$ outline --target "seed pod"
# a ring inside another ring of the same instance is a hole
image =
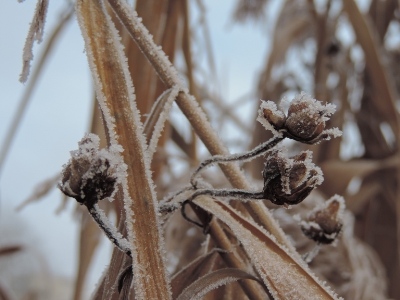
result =
[[[61,191],[68,196],[75,198],[81,204],[86,205],[89,209],[100,200],[110,197],[116,191],[117,175],[117,168],[115,155],[104,149],[100,151],[98,149],[99,140],[97,136],[90,134],[82,139],[79,143],[79,149],[75,151],[71,151],[71,159],[64,167],[61,180],[58,186]]]
[[[323,206],[315,209],[308,217],[308,218],[300,223],[301,228],[304,234],[309,238],[319,243],[324,244],[329,244],[335,241],[341,231],[343,225],[343,221],[342,217],[345,206],[345,203],[343,198],[337,195],[335,195],[326,202],[325,202]]]
[[[296,156],[289,158],[285,157],[281,151],[274,150],[268,158],[263,172],[264,182],[264,190],[263,188],[264,197],[273,203],[279,205],[292,205],[297,204],[304,200],[316,186],[322,183],[323,177],[321,169],[311,162],[312,151],[305,151]]]
[[[337,128],[326,129],[326,123],[335,111],[335,105],[329,103],[324,105],[303,92],[294,98],[289,107],[287,117],[283,111],[278,109],[275,103],[271,101],[262,101],[257,120],[268,130],[277,135],[281,135],[308,144],[316,144],[323,140],[328,140],[332,138],[341,136],[341,131]]]
[[[287,119],[285,125],[286,129],[291,135],[299,140],[310,141],[318,137],[325,130],[326,122],[329,118],[327,117],[334,113],[335,109],[334,105],[330,104],[323,105],[318,101],[303,93],[296,97],[289,107]]]

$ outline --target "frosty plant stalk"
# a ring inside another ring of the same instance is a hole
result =
[[[326,129],[327,122],[334,111],[334,106],[330,104],[325,105],[303,93],[295,97],[287,112],[270,101],[262,102],[258,119],[266,128],[274,133],[274,137],[252,150],[243,154],[231,155],[211,127],[204,113],[184,86],[176,71],[160,48],[156,45],[137,15],[125,1],[109,0],[110,6],[149,61],[169,90],[161,96],[153,108],[144,133],[135,99],[135,95],[120,37],[103,1],[77,0],[75,10],[85,43],[85,47],[107,136],[108,149],[98,150],[98,137],[88,134],[80,141],[78,150],[71,152],[71,158],[64,168],[59,186],[62,191],[87,207],[91,215],[118,249],[131,256],[132,270],[124,268],[121,261],[110,267],[101,286],[95,294],[97,299],[125,298],[125,294],[115,294],[122,288],[137,299],[172,299],[171,285],[180,285],[172,281],[166,270],[163,230],[159,212],[168,213],[188,203],[197,209],[201,226],[208,226],[213,246],[221,249],[221,263],[234,270],[211,272],[185,286],[174,298],[187,299],[194,291],[199,299],[216,286],[211,280],[216,278],[219,285],[238,280],[244,293],[251,299],[265,299],[266,294],[276,299],[311,299],[318,294],[318,299],[337,299],[336,295],[313,274],[289,242],[282,230],[262,203],[253,200],[268,200],[277,205],[290,206],[303,201],[315,187],[322,183],[322,172],[311,162],[311,152],[303,152],[289,158],[277,145],[286,138],[311,145],[340,135],[339,129]],[[156,149],[158,139],[169,110],[174,99],[197,134],[213,156],[201,164],[189,179],[189,187],[166,201],[158,202],[150,169],[151,158]],[[340,210],[335,203],[310,215],[304,230],[306,234],[315,240],[315,236],[321,236],[317,229],[321,229],[324,238],[335,239],[341,228],[339,218],[333,213]],[[244,174],[233,161],[248,161],[263,154],[267,157],[263,173],[264,184],[261,190],[253,192]],[[103,212],[99,209],[98,202],[106,199],[113,199],[124,204],[123,222],[127,233],[126,238],[112,226]],[[214,189],[212,184],[202,181],[200,174],[203,169],[218,163],[234,189]],[[233,207],[226,200],[244,200]],[[123,278],[118,282],[109,278],[117,278],[122,270]],[[35,14],[38,21],[44,20],[44,14]],[[203,212],[213,217],[208,219],[200,218]],[[28,34],[29,39],[33,39],[34,34]],[[149,137],[148,145],[144,134]]]

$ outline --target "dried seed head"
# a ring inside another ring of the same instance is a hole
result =
[[[263,192],[266,199],[268,199],[273,203],[279,205],[290,205],[297,204],[304,200],[316,186],[322,183],[323,177],[321,169],[311,162],[312,151],[305,151],[296,156],[289,158],[285,157],[281,150],[273,150],[268,158],[263,172],[264,184]]]
[[[322,207],[319,207],[312,211],[306,220],[303,220],[300,224],[302,230],[305,235],[311,239],[319,243],[325,244],[329,244],[336,240],[337,237],[341,231],[343,224],[343,219],[342,217],[345,206],[345,202],[343,198],[337,195],[336,195],[326,201]]]
[[[289,107],[287,116],[280,110],[276,106],[272,101],[263,101],[260,108],[258,120],[263,124],[266,129],[270,130],[276,134],[282,133],[287,137],[304,143],[313,144],[318,143],[323,140],[328,140],[333,137],[337,137],[341,135],[341,131],[337,128],[325,129],[326,123],[335,111],[335,105],[331,104],[324,105],[319,101],[315,100],[305,93],[303,92],[295,97]]]
[[[71,159],[64,167],[61,180],[58,186],[61,191],[68,196],[75,198],[81,204],[86,205],[89,209],[100,200],[110,197],[116,192],[116,186],[119,181],[118,176],[118,172],[121,168],[121,160],[117,154],[105,149],[98,151],[99,143],[99,138],[93,134],[87,134],[79,143],[79,149],[71,152]]]

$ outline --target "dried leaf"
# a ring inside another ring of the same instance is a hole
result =
[[[193,201],[198,205],[215,216],[228,226],[242,244],[250,259],[272,296],[276,299],[338,299],[334,292],[317,278],[303,261],[297,256],[292,255],[289,251],[277,243],[275,238],[254,222],[243,217],[228,205],[205,197],[199,197],[199,199]]]
[[[172,294],[174,299],[181,294],[183,290],[202,276],[208,273],[213,268],[215,261],[216,256],[219,255],[217,251],[213,250],[199,257],[186,266],[180,270],[173,276],[171,280],[172,290]]]
[[[255,277],[246,272],[239,269],[229,268],[224,268],[226,269],[221,269],[208,274],[200,278],[187,287],[179,296],[176,300],[200,300],[204,296],[210,291],[224,285],[240,280],[245,279],[250,279],[260,281]]]

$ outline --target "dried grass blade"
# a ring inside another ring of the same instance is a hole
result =
[[[200,300],[210,291],[219,287],[239,280],[248,279],[259,281],[256,277],[242,270],[233,268],[224,268],[226,269],[221,269],[208,274],[200,278],[187,287],[179,296],[176,300]]]
[[[215,263],[215,259],[218,254],[218,252],[214,250],[207,253],[199,257],[190,263],[180,270],[173,276],[171,280],[172,290],[172,294],[174,299],[181,294],[183,290],[191,284],[202,276],[206,274],[211,271]]]
[[[128,235],[131,247],[133,263],[133,288],[137,297],[141,299],[171,299],[169,279],[166,274],[165,263],[163,257],[163,243],[160,223],[157,213],[157,202],[151,177],[148,158],[145,154],[146,145],[141,126],[139,113],[135,105],[133,88],[118,34],[108,15],[100,1],[81,0],[76,2],[76,8],[78,19],[86,45],[86,49],[95,84],[97,98],[102,109],[107,129],[109,145],[120,144],[124,150],[122,154],[124,161],[128,167],[126,182],[124,186],[124,198],[127,221]]]
[[[168,95],[162,94],[160,99],[156,101],[145,124],[145,132],[149,140],[147,149],[148,153],[147,154],[150,160],[152,159],[155,152],[163,129],[166,121],[167,121],[172,105],[180,91],[179,85],[171,89]],[[146,133],[150,134],[148,136]],[[162,98],[166,98],[165,100]],[[151,132],[149,132],[151,128]]]
[[[236,211],[228,205],[222,202],[205,197],[201,197],[193,201],[199,206],[212,214],[228,226],[242,244],[252,263],[270,292],[275,299],[296,299],[300,300],[317,299],[338,299],[336,295],[315,276],[304,262],[299,259],[292,256],[289,251],[277,243],[275,238],[254,222],[243,217]]]
[[[28,34],[24,47],[23,52],[23,67],[22,71],[20,75],[20,82],[25,83],[29,75],[30,69],[30,64],[33,58],[33,54],[32,51],[34,42],[37,41],[39,44],[42,40],[44,30],[44,26],[47,12],[49,3],[49,0],[38,0],[36,7],[35,12]]]
[[[367,21],[360,11],[357,4],[354,0],[349,0],[347,1],[343,1],[343,7],[346,12],[355,32],[357,40],[363,49],[365,57],[366,69],[369,76],[373,91],[374,97],[376,103],[375,107],[380,114],[388,121],[395,133],[399,132],[399,124],[397,110],[395,105],[396,101],[396,95],[394,85],[386,69],[382,60],[381,49],[378,39],[371,25]]]

